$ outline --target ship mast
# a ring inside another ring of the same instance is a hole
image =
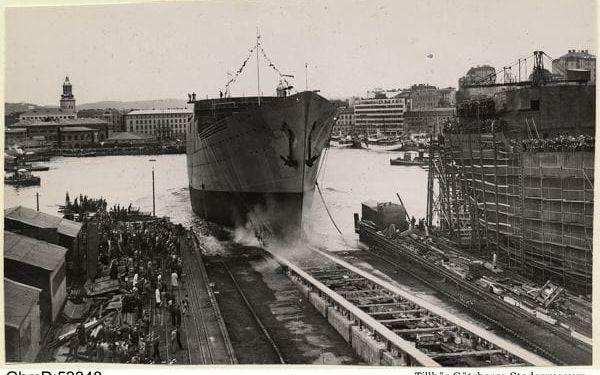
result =
[[[258,100],[258,104],[260,107],[261,102],[260,85],[260,72],[259,65],[260,67],[259,59],[259,55],[260,35],[257,27],[256,49],[256,58],[257,64],[256,62],[257,68],[257,86],[258,96],[257,94]]]

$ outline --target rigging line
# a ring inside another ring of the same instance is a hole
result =
[[[329,210],[319,186],[318,181],[314,183],[316,186],[324,206],[327,213],[331,221],[335,228],[342,238],[343,238],[343,235],[340,229],[336,223]]]
[[[293,76],[283,74],[275,65],[267,55],[262,46],[259,46],[260,49],[264,57],[269,64],[269,67],[273,68],[280,76],[281,78],[287,82],[288,81],[284,78],[286,77],[290,77],[293,78]]]
[[[236,72],[236,73],[227,83],[225,87],[225,91],[226,95],[229,91],[229,88],[232,83],[234,83],[242,72],[248,62],[252,56],[252,55],[256,48],[256,46],[254,46],[249,52],[248,56],[246,58],[243,62],[241,66]]]
[[[324,180],[325,173],[329,147],[327,147],[324,149],[324,153],[322,161],[319,166],[319,169],[318,169],[316,181],[320,180],[319,179],[319,174],[321,178],[321,182],[325,181]]]

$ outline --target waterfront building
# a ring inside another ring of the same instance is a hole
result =
[[[129,110],[117,110],[119,109],[107,108],[103,113],[101,118],[106,121],[109,125],[109,133],[118,132],[125,132],[125,127],[124,116]]]
[[[342,133],[340,134],[346,135],[350,134],[354,132],[355,124],[355,118],[354,109],[350,108],[341,108],[338,113],[336,117],[335,123],[333,128],[332,133],[336,135]]]
[[[456,99],[456,91],[453,87],[443,88],[438,88],[438,87],[426,84],[416,84],[407,89],[403,90],[394,97],[405,98],[406,100],[411,102],[411,110],[427,110],[437,108],[447,108],[455,105]]]
[[[99,130],[87,127],[75,126],[73,127],[67,127],[61,128],[60,133],[60,141],[61,147],[68,148],[78,148],[90,146],[97,142]]]
[[[19,115],[19,121],[54,121],[64,119],[76,119],[77,117],[75,99],[72,90],[72,86],[67,75],[62,87],[63,91],[60,98],[60,108],[42,108],[32,109]]]
[[[34,362],[40,349],[41,338],[40,315],[40,309],[39,302],[41,289],[11,280],[5,277],[4,280],[4,300],[5,336],[5,347],[6,361],[11,362]]]
[[[417,134],[426,133],[431,134],[435,137],[440,134],[441,129],[443,129],[445,123],[454,118],[455,114],[455,108],[450,107],[448,108],[436,108],[424,110],[413,110],[407,111],[404,115],[405,131],[410,134]]]
[[[125,131],[135,133],[139,133],[153,136],[160,141],[169,141],[176,140],[185,141],[187,130],[191,124],[193,116],[193,111],[185,108],[180,108],[176,109],[133,110],[125,115]]]
[[[588,50],[570,50],[564,55],[552,61],[552,73],[563,78],[567,78],[567,70],[586,70],[590,72],[590,83],[595,84],[596,66],[596,56],[590,54]]]
[[[51,144],[55,144],[59,147],[63,147],[63,140],[68,144],[75,143],[81,146],[86,146],[104,141],[108,136],[108,124],[106,121],[94,118],[76,118],[74,119],[62,119],[46,121],[37,120],[31,121],[21,121],[11,126],[11,128],[25,128],[27,133],[27,138],[43,136],[46,141]],[[90,140],[88,136],[88,131],[80,128],[86,128],[95,130],[94,133],[98,135]],[[71,138],[64,139],[60,133],[69,133]],[[69,128],[79,128],[73,131],[69,131]],[[73,134],[78,131],[80,134]]]
[[[104,109],[86,109],[78,111],[78,118],[95,118],[100,119],[106,121],[108,125],[108,129],[109,133],[120,132],[125,131],[124,120],[124,114],[128,112],[128,110],[122,110],[111,108]]]
[[[27,132],[26,128],[5,128],[5,150],[15,144],[22,144],[26,141],[27,137]]]
[[[121,145],[141,145],[145,144],[156,143],[156,139],[154,136],[145,134],[126,132],[117,132],[112,134],[104,141],[108,144]]]
[[[471,67],[467,72],[466,75],[459,79],[459,88],[472,85],[496,84],[496,72],[495,68],[489,65],[479,65],[475,67]]]
[[[67,248],[4,230],[4,275],[12,280],[41,289],[40,298],[40,310],[42,333],[56,321],[59,316],[66,299],[66,286],[65,257],[67,252]]]
[[[355,129],[359,134],[368,135],[380,133],[386,136],[396,136],[404,132],[404,114],[407,109],[407,102],[405,98],[381,98],[361,99],[357,101],[354,108],[355,122]]]

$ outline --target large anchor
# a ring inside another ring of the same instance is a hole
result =
[[[305,164],[309,167],[310,167],[314,166],[314,162],[319,158],[320,154],[319,154],[312,156],[312,134],[315,129],[317,123],[315,121],[309,134],[308,141],[308,157],[305,161]]]
[[[289,156],[280,155],[280,158],[284,161],[284,165],[294,168],[298,166],[298,162],[294,159],[293,154],[293,144],[295,140],[295,136],[293,132],[289,127],[285,120],[282,125],[282,131],[284,131],[288,138]]]

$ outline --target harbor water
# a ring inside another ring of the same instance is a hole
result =
[[[50,171],[33,173],[41,177],[41,187],[22,187],[4,186],[5,208],[20,205],[36,209],[36,193],[39,193],[40,211],[57,215],[60,205],[64,204],[65,195],[68,191],[72,200],[84,191],[89,197],[104,197],[111,206],[117,204],[126,206],[130,203],[146,212],[152,212],[152,169],[155,169],[156,213],[160,216],[169,216],[173,221],[191,226],[195,219],[189,200],[185,155],[158,155],[154,156],[117,156],[76,158],[72,157],[57,157],[44,164],[50,167]],[[410,215],[418,219],[425,216],[427,172],[419,167],[390,166],[389,159],[398,153],[381,153],[359,150],[331,148],[325,156],[319,177],[319,184],[325,201],[335,221],[345,235],[354,233],[353,212],[360,212],[360,202],[370,199],[397,202],[396,192],[400,194]],[[322,200],[316,191],[313,201],[310,226],[326,242],[335,245],[339,235],[326,213]]]

